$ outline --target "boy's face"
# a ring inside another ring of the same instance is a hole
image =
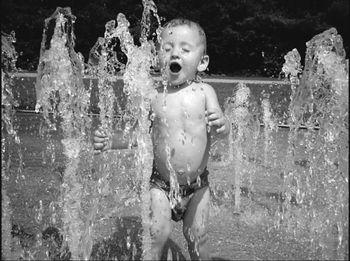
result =
[[[197,28],[194,26],[190,27],[187,25],[178,25],[174,27],[165,28],[161,35],[162,42],[161,43],[161,48],[159,53],[160,65],[167,77],[169,84],[174,86],[182,84],[195,78],[197,71],[203,71],[207,68],[209,61],[209,57],[204,54],[204,46],[200,35]]]

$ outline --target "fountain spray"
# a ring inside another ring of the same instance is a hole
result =
[[[90,120],[87,116],[87,111],[89,103],[90,95],[83,85],[82,77],[84,68],[83,57],[74,51],[74,33],[73,26],[75,19],[69,7],[65,8],[58,7],[51,17],[45,19],[45,24],[41,49],[36,86],[37,102],[36,107],[36,111],[42,110],[46,125],[48,126],[48,132],[56,130],[59,121],[63,132],[63,137],[62,142],[67,162],[64,173],[62,189],[62,205],[63,212],[62,216],[64,241],[62,248],[69,247],[73,259],[89,259],[89,251],[84,246],[92,239],[84,231],[89,229],[84,222],[81,202],[84,191],[84,186],[82,177],[79,173],[79,166],[81,154],[88,149],[88,131],[90,128]],[[51,27],[55,27],[53,32],[48,31]]]

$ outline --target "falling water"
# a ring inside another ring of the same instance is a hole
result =
[[[153,80],[150,74],[150,69],[155,63],[155,50],[154,43],[148,40],[150,32],[150,23],[151,15],[157,18],[158,25],[160,25],[160,20],[157,14],[157,10],[153,1],[143,1],[144,9],[141,24],[141,29],[140,46],[136,45],[132,36],[129,31],[129,23],[124,14],[119,13],[117,17],[117,27],[114,20],[107,22],[104,38],[100,38],[94,49],[94,54],[102,46],[101,53],[94,56],[99,57],[100,73],[99,77],[100,105],[100,114],[102,126],[109,133],[113,132],[111,122],[106,120],[104,113],[106,111],[110,119],[113,118],[114,108],[104,109],[105,104],[113,104],[113,99],[108,101],[100,99],[102,94],[105,97],[113,97],[113,89],[108,84],[114,76],[116,71],[122,70],[124,83],[123,92],[127,97],[127,101],[123,119],[130,119],[125,121],[124,132],[126,134],[133,129],[138,145],[135,151],[135,158],[136,174],[135,179],[140,181],[141,185],[142,209],[141,213],[142,219],[143,234],[142,238],[143,254],[143,259],[149,259],[150,241],[150,211],[149,184],[150,174],[152,173],[153,155],[152,144],[149,132],[150,123],[149,121],[150,101],[156,93]],[[113,51],[114,45],[112,43],[119,39],[121,49],[127,57],[127,62],[125,66],[120,62]],[[123,114],[119,110],[118,114]]]
[[[272,195],[281,204],[277,209],[272,211],[276,219],[274,225],[281,237],[286,236],[281,231],[286,231],[293,238],[308,245],[313,255],[327,259],[334,258],[346,259],[348,224],[348,89],[348,61],[345,61],[345,54],[341,38],[334,28],[316,36],[307,43],[307,51],[304,71],[300,63],[301,57],[295,48],[285,56],[286,62],[282,69],[291,82],[291,92],[289,108],[289,129],[287,138],[288,146],[285,156],[276,149],[280,146],[274,135],[281,131],[277,123],[268,95],[263,93],[258,114],[260,120],[264,127],[261,147],[249,143],[252,137],[259,136],[259,132],[253,131],[256,125],[249,125],[254,114],[248,98],[250,94],[249,88],[239,82],[233,95],[226,100],[225,107],[225,114],[232,120],[233,126],[229,139],[230,154],[228,158],[232,162],[235,176],[234,195],[234,213],[242,211],[240,194],[246,183],[245,176],[250,176],[248,191],[254,193],[253,182],[260,182],[263,172],[267,171],[265,179],[270,178],[274,180],[278,194],[274,195],[273,191],[263,192]],[[263,156],[264,160],[259,163],[255,154],[248,151],[251,146]],[[247,169],[251,169],[253,173],[248,175]],[[248,158],[253,158],[246,166]],[[282,184],[277,180],[282,177]],[[261,165],[260,169],[256,169],[257,165]],[[267,169],[262,171],[261,166]]]
[[[89,103],[89,94],[83,84],[82,77],[84,66],[82,57],[74,51],[74,37],[73,26],[75,18],[71,13],[70,8],[62,8],[58,7],[51,17],[45,19],[45,25],[38,68],[38,73],[36,86],[37,100],[36,110],[42,109],[43,114],[48,132],[56,130],[58,121],[60,122],[63,133],[62,143],[67,161],[63,179],[62,192],[62,210],[63,232],[65,244],[62,247],[68,246],[73,259],[88,259],[90,254],[92,243],[89,224],[84,223],[83,216],[82,202],[84,190],[83,178],[79,170],[80,159],[84,152],[89,149],[88,131],[90,128],[90,120],[87,116],[87,110]],[[54,32],[48,31],[54,24]]]
[[[243,83],[238,83],[236,88],[233,93],[233,96],[228,98],[225,102],[225,114],[232,123],[232,128],[228,137],[229,147],[229,155],[227,160],[233,164],[234,172],[234,200],[235,213],[238,214],[241,212],[241,198],[242,178],[249,175],[249,191],[253,192],[252,182],[254,171],[249,171],[253,168],[249,168],[249,160],[246,155],[250,155],[255,150],[260,131],[260,128],[256,111],[257,107],[256,103],[252,97],[250,89]]]
[[[348,244],[348,67],[341,39],[334,28],[321,34],[308,41],[304,71],[300,64],[300,56],[296,48],[285,56],[286,62],[282,70],[289,76],[292,89],[291,95],[287,154],[278,157],[282,166],[281,207],[275,214],[275,229],[286,232],[314,252],[315,257],[327,259],[346,259]],[[90,118],[86,116],[89,103],[89,90],[82,85],[83,64],[81,56],[74,51],[73,16],[68,8],[58,8],[50,18],[46,18],[37,79],[37,111],[42,111],[45,120],[42,131],[46,139],[50,139],[61,124],[63,133],[62,143],[66,160],[60,200],[49,205],[54,210],[56,205],[62,209],[61,215],[50,217],[50,223],[59,225],[57,219],[62,221],[64,239],[66,243],[62,245],[61,258],[68,259],[67,246],[73,259],[89,259],[94,238],[93,231],[98,214],[99,199],[107,192],[110,167],[101,168],[97,173],[91,173],[93,157],[91,143],[87,138],[90,127]],[[136,168],[136,178],[140,185],[142,203],[143,247],[143,258],[147,259],[150,245],[149,224],[149,177],[152,167],[152,146],[148,132],[149,128],[148,112],[154,89],[150,69],[155,59],[153,43],[149,41],[151,12],[157,18],[156,6],[150,1],[144,1],[144,10],[142,22],[142,33],[139,46],[135,44],[129,30],[129,23],[122,13],[117,16],[117,27],[114,20],[107,23],[104,38],[100,38],[98,46],[102,46],[96,72],[98,76],[100,123],[108,132],[113,131],[116,99],[112,86],[115,82],[115,74],[119,71],[123,72],[124,88],[128,101],[125,109],[117,110],[125,113],[125,132],[133,128],[136,121],[140,122],[135,131],[139,147],[135,150]],[[241,190],[246,175],[250,179],[249,191],[254,192],[253,181],[258,179],[261,173],[252,165],[258,154],[257,140],[261,133],[255,112],[250,90],[245,84],[240,83],[234,93],[226,102],[225,113],[232,121],[232,131],[229,137],[229,160],[234,164],[235,180],[234,192],[235,200],[234,213],[242,213]],[[12,122],[14,101],[10,86],[11,73],[7,70],[15,60],[16,54],[10,43],[15,39],[2,36],[2,113],[2,131],[12,137],[8,140],[19,141]],[[275,162],[274,153],[276,124],[270,100],[267,96],[261,102],[260,118],[265,125],[263,135],[264,165]],[[12,212],[10,206],[4,181],[2,187],[2,258],[19,259],[10,249],[14,239],[10,236]],[[117,37],[128,60],[126,66],[117,60],[113,50]],[[42,222],[45,205],[40,199],[35,218],[37,222]],[[8,178],[6,163],[2,156],[2,182]],[[6,154],[5,139],[2,134],[2,155]],[[49,150],[55,153],[54,143],[49,141]],[[91,201],[86,200],[87,194],[93,197]],[[50,36],[49,28],[55,28]],[[50,159],[55,162],[54,154]],[[21,255],[25,258],[35,257]],[[277,167],[273,171],[279,171]]]
[[[116,98],[114,92],[113,85],[115,84],[117,71],[122,66],[113,54],[112,47],[106,38],[99,37],[96,43],[90,52],[90,57],[89,62],[91,66],[89,69],[89,73],[98,79],[97,88],[98,86],[98,97],[99,119],[100,124],[106,134],[113,133],[113,126],[115,123],[115,110],[114,106],[116,103]],[[92,192],[92,201],[88,217],[90,229],[89,232],[91,233],[97,218],[100,211],[101,200],[110,193],[109,180],[112,173],[112,167],[109,163],[110,159],[110,155],[103,154],[95,156],[95,160],[94,165],[97,165],[97,169],[93,176],[97,177],[96,188]],[[95,64],[91,63],[92,58],[96,59]],[[108,30],[108,25],[106,25],[106,33]]]
[[[9,35],[2,32],[1,35],[2,44],[1,63],[1,87],[2,91],[1,115],[2,120],[1,129],[1,163],[2,167],[1,172],[1,183],[2,217],[1,221],[2,233],[2,246],[1,257],[9,260],[14,259],[17,257],[10,251],[12,242],[11,233],[12,225],[11,219],[12,211],[10,205],[10,200],[7,194],[7,187],[6,185],[9,179],[9,170],[8,166],[10,159],[6,160],[5,158],[5,154],[11,144],[13,145],[13,141],[18,144],[20,141],[13,124],[14,116],[14,111],[13,107],[17,105],[17,103],[13,95],[11,84],[12,75],[17,70],[15,65],[17,58],[17,53],[12,43],[16,42],[14,31]]]
[[[233,145],[235,149],[234,157],[235,159],[234,165],[235,167],[235,189],[234,187],[235,195],[235,212],[238,213],[240,212],[240,206],[241,180],[242,172],[241,174],[242,166],[242,160],[243,134],[246,128],[244,126],[246,122],[244,118],[247,118],[249,113],[248,108],[248,100],[250,96],[250,89],[245,86],[244,84],[240,84],[236,94],[236,98],[235,102],[237,106],[234,111],[234,119],[237,126],[237,137]]]
[[[342,240],[348,231],[348,84],[348,71],[341,37],[333,27],[321,34],[314,36],[307,44],[307,51],[305,61],[305,66],[299,86],[300,58],[295,49],[288,54],[284,68],[284,72],[290,75],[292,85],[295,89],[291,98],[290,113],[291,113],[288,158],[285,170],[286,198],[282,220],[294,234],[300,235],[305,228],[308,232],[308,238],[316,248],[320,247],[322,258],[330,259],[344,258],[345,250],[347,243]],[[298,160],[296,150],[301,147],[307,156],[307,163],[302,172],[290,163]],[[308,129],[304,134],[305,143],[298,144],[298,137],[301,133],[300,127]],[[296,197],[297,208],[290,204],[292,194]]]
[[[274,135],[278,129],[276,121],[274,118],[270,103],[269,98],[267,95],[266,97],[264,97],[261,103],[262,109],[263,119],[262,119],[264,126],[264,163],[266,164],[268,161],[268,159],[272,158],[273,164],[274,162],[276,157],[275,152],[276,154],[276,150],[273,145]]]

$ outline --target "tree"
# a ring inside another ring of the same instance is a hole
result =
[[[305,51],[307,41],[317,34],[334,26],[343,37],[345,50],[349,52],[349,30],[347,21],[349,16],[349,4],[347,0],[234,0],[154,0],[157,6],[159,15],[163,18],[163,22],[176,17],[183,17],[199,22],[205,30],[208,38],[208,52],[210,56],[209,73],[222,73],[232,75],[278,76],[284,62],[283,55],[296,47],[302,56]],[[38,63],[44,20],[54,12],[57,6],[70,6],[73,14],[77,17],[75,25],[76,43],[76,50],[82,53],[86,60],[92,47],[98,38],[103,36],[106,24],[109,20],[116,19],[118,12],[124,13],[129,21],[136,40],[140,32],[140,24],[143,7],[141,0],[27,0],[7,0],[0,3],[3,11],[2,20],[2,31],[9,33],[14,29],[17,38],[16,49],[20,55],[17,64],[19,68],[35,71]]]

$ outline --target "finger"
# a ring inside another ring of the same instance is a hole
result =
[[[214,126],[220,126],[221,128],[221,124],[222,126],[224,122],[223,122],[222,118],[218,118],[220,119],[211,120],[209,123],[210,126],[216,125]]]
[[[209,120],[214,120],[222,118],[222,115],[219,113],[215,113],[217,112],[210,114],[208,117]]]
[[[103,143],[105,140],[105,138],[95,137],[93,139],[94,144],[95,143]]]
[[[210,121],[215,120],[219,117],[215,114],[210,114],[209,116],[208,114],[208,120]]]
[[[97,155],[101,153],[101,150],[94,150],[94,155]]]
[[[213,108],[211,109],[210,109],[206,111],[208,116],[209,115],[216,113],[216,114],[220,113],[220,110],[216,108],[217,109]]]
[[[104,136],[102,137],[97,136],[93,137],[94,142],[96,143],[100,143],[107,142],[109,139],[109,137]]]
[[[216,132],[219,133],[226,131],[225,130],[225,125],[221,126],[223,127],[217,128]]]
[[[94,149],[99,150],[101,150],[104,146],[105,148],[105,144],[103,143],[95,143],[94,145]]]

